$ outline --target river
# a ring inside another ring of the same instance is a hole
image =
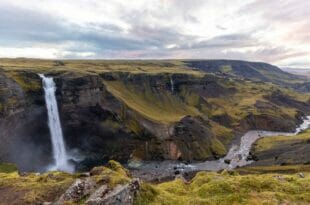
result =
[[[225,169],[233,169],[237,167],[241,167],[253,163],[253,160],[247,160],[252,146],[254,142],[258,140],[259,138],[266,137],[282,135],[294,137],[295,135],[304,130],[309,128],[310,124],[310,116],[308,116],[303,119],[303,123],[298,126],[295,133],[278,132],[258,130],[253,130],[249,131],[242,136],[239,145],[232,145],[226,156],[217,160],[216,160],[186,164],[175,161],[167,160],[160,162],[146,162],[134,167],[129,166],[133,175],[140,178],[151,181],[154,179],[163,180],[170,178],[176,174],[181,172],[188,173],[199,171],[217,171]]]

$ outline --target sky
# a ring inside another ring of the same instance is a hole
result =
[[[237,59],[255,61],[263,61],[284,67],[303,68],[310,68],[310,0],[236,0],[232,1],[222,0],[101,0],[0,0],[0,57],[14,57],[76,59],[192,59]]]

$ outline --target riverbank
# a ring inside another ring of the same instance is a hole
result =
[[[251,147],[257,140],[264,137],[268,137],[280,135],[285,136],[295,136],[300,132],[306,129],[310,126],[310,116],[306,116],[303,121],[296,129],[295,133],[276,132],[266,131],[254,131],[256,130],[249,131],[241,137],[240,145],[233,145],[230,149],[226,156],[217,160],[202,162],[187,163],[187,164],[176,161],[150,162],[144,162],[140,164],[135,164],[127,166],[131,171],[133,176],[140,178],[147,181],[155,181],[159,182],[168,180],[173,178],[177,175],[182,175],[185,177],[191,176],[195,173],[202,171],[217,171],[226,169],[231,170],[238,167],[242,167],[250,164],[254,162],[253,158],[250,154]]]

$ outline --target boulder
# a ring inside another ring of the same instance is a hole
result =
[[[138,179],[134,179],[128,184],[122,185],[118,185],[113,189],[112,190],[107,187],[107,185],[103,185],[98,189],[86,200],[85,204],[88,205],[129,205],[133,204],[134,197],[139,189],[140,185],[140,183]]]
[[[95,189],[96,184],[91,178],[87,178],[85,179],[77,179],[65,192],[54,205],[61,205],[66,203],[67,202],[78,202],[83,198],[92,193]]]

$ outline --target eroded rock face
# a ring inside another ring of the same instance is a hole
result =
[[[85,204],[88,205],[129,205],[133,204],[134,198],[140,186],[140,183],[138,179],[134,179],[128,184],[122,185],[118,185],[110,191],[106,185],[102,186],[98,189],[86,200]]]
[[[261,166],[262,165],[279,165],[300,164],[309,164],[310,162],[310,142],[309,140],[307,141],[297,141],[292,143],[286,144],[287,143],[280,144],[269,149],[262,151],[259,152],[254,149],[251,150],[252,155],[255,160],[254,164],[253,165]]]
[[[211,131],[207,121],[200,118],[194,118],[189,116],[185,116],[180,122],[176,124],[175,129],[175,135],[174,140],[177,148],[170,150],[173,153],[179,153],[173,156],[178,156],[178,159],[187,160],[198,160],[213,159],[217,156],[220,156],[226,153],[221,150],[216,149],[213,143],[217,140]]]
[[[129,159],[131,153],[137,143],[132,132],[125,127],[119,119],[116,112],[120,106],[118,101],[109,94],[103,84],[101,78],[97,75],[77,76],[66,75],[55,77],[58,89],[57,94],[57,99],[58,99],[62,125],[66,142],[69,149],[77,149],[86,155],[85,167],[79,167],[82,169],[93,166],[100,161],[102,163],[110,159],[115,159],[123,162]],[[87,165],[86,163],[91,163]]]
[[[87,179],[77,179],[54,204],[55,205],[61,205],[65,204],[69,202],[78,202],[89,195],[94,191],[96,187],[96,183],[90,178],[85,178]]]
[[[239,131],[243,132],[246,130],[266,130],[284,132],[293,132],[295,131],[298,120],[287,115],[279,116],[274,116],[266,114],[254,115],[255,114],[250,114],[243,120],[242,120],[237,130],[241,130]]]
[[[0,161],[16,163],[20,170],[38,170],[46,165],[52,160],[49,154],[51,151],[51,147],[48,127],[46,123],[47,119],[43,93],[40,89],[41,86],[39,76],[31,72],[5,72],[0,70],[0,141]]]
[[[90,177],[83,179],[77,179],[53,205],[62,205],[70,203],[78,203],[82,200],[85,200],[84,204],[89,205],[129,205],[133,204],[134,198],[139,190],[140,188],[140,181],[137,179],[132,179],[129,183],[121,185],[121,184],[116,185],[112,190],[107,184],[99,185],[94,182]]]
[[[289,108],[293,108],[292,107],[297,109],[300,111],[306,112],[310,112],[310,107],[308,103],[304,102],[300,102],[296,100],[291,97],[287,96],[280,91],[275,91],[277,92],[273,92],[270,96],[265,96],[265,98],[278,105],[281,105]]]

